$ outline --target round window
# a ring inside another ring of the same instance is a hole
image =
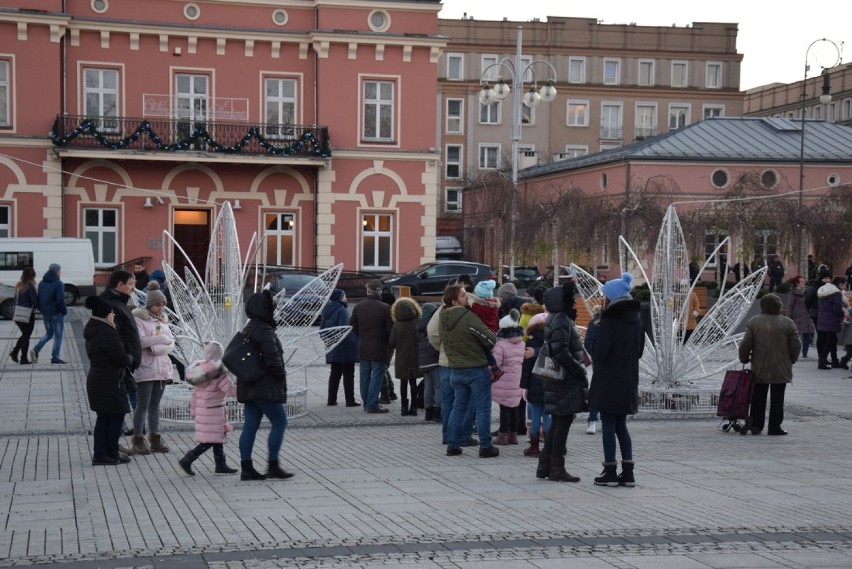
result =
[[[195,20],[199,18],[200,14],[200,9],[198,5],[193,3],[191,3],[184,6],[184,14],[187,19],[191,20]]]
[[[729,181],[729,176],[726,170],[722,169],[717,169],[712,173],[711,180],[714,187],[721,189],[728,185]]]
[[[763,187],[767,189],[772,189],[777,185],[778,181],[778,174],[773,170],[766,170],[762,172],[760,180]]]
[[[274,11],[272,15],[272,19],[274,24],[281,26],[285,25],[288,20],[288,15],[286,11],[280,9]]]
[[[106,12],[109,6],[107,0],[92,0],[91,5],[92,10],[98,13],[102,13]]]
[[[827,178],[827,184],[831,187],[837,187],[841,182],[840,176],[835,173],[831,173]]]
[[[390,18],[387,12],[380,10],[376,10],[371,12],[368,19],[369,26],[372,31],[381,32],[386,31],[390,25]]]

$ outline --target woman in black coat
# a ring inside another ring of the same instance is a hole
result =
[[[330,370],[327,403],[328,407],[337,405],[337,399],[340,383],[342,376],[346,407],[356,407],[362,405],[354,399],[354,372],[357,359],[357,335],[351,329],[348,334],[331,350],[326,353],[325,362],[331,366]],[[345,293],[342,289],[334,289],[328,302],[322,312],[320,329],[324,329],[349,325],[348,303]]]
[[[244,405],[244,425],[239,442],[241,461],[241,480],[262,480],[268,478],[288,479],[294,475],[279,468],[278,456],[288,422],[284,404],[287,400],[287,387],[285,365],[283,359],[283,348],[275,332],[276,322],[273,315],[275,302],[271,291],[265,290],[251,296],[246,303],[245,310],[249,320],[243,330],[247,338],[259,351],[267,373],[255,381],[251,381],[237,375],[237,400]],[[253,468],[252,453],[257,431],[264,415],[270,420],[271,428],[268,438],[268,469],[266,474],[261,474]]]
[[[593,355],[593,378],[589,396],[589,406],[599,411],[602,423],[602,438],[604,453],[604,470],[601,476],[595,478],[595,484],[610,486],[634,486],[632,446],[632,441],[627,428],[626,417],[638,411],[639,360],[644,350],[645,336],[643,324],[640,317],[640,303],[632,298],[630,291],[632,287],[632,275],[625,273],[622,278],[608,281],[603,288],[605,299]],[[616,437],[621,451],[622,461],[622,473],[617,476],[616,449]]]
[[[550,288],[544,295],[544,302],[549,314],[545,322],[544,347],[566,372],[565,379],[543,378],[545,411],[551,415],[551,427],[546,434],[544,446],[540,454],[536,474],[537,478],[547,478],[554,481],[577,482],[581,478],[569,474],[564,468],[567,437],[575,414],[587,410],[584,393],[588,386],[588,381],[583,363],[583,347],[575,322],[577,313],[575,307],[576,286],[572,281],[562,286]]]
[[[124,344],[116,329],[113,312],[110,305],[99,297],[91,296],[86,299],[86,305],[92,312],[92,316],[85,325],[84,332],[86,351],[90,364],[86,386],[89,406],[96,414],[94,432],[92,465],[114,465],[130,462],[131,458],[119,453],[119,443],[124,415],[130,411],[128,400],[128,387],[132,382],[126,369],[132,364],[132,358],[124,348]]]

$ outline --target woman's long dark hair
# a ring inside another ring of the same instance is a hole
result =
[[[562,286],[564,312],[571,320],[576,321],[577,315],[577,311],[575,307],[575,299],[577,292],[576,286],[574,282],[570,281]]]
[[[16,291],[21,291],[25,290],[29,285],[35,286],[35,279],[36,275],[35,271],[32,267],[28,267],[23,269],[20,279],[16,285]]]

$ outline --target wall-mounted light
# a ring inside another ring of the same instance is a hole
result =
[[[144,202],[144,206],[142,207],[149,208],[154,208],[151,197],[146,197]]]
[[[234,201],[232,209],[235,210],[241,210],[241,204],[239,199],[238,199]]]
[[[156,197],[156,201],[158,205],[162,205],[165,203],[162,197],[158,196]]]

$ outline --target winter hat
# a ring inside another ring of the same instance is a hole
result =
[[[546,289],[543,287],[536,287],[533,291],[533,297],[537,304],[542,305],[544,304],[543,297]]]
[[[332,293],[331,292],[330,300],[335,301],[339,301],[345,296],[345,292],[341,289],[334,289]]]
[[[111,305],[98,296],[90,296],[86,298],[85,306],[92,311],[93,316],[101,318],[106,318],[112,311]]]
[[[499,320],[499,329],[518,327],[519,323],[520,314],[517,309],[512,308],[506,316]]]
[[[629,273],[623,273],[621,279],[615,279],[607,281],[603,286],[603,293],[607,299],[611,301],[629,295],[632,287],[633,276]]]
[[[781,314],[783,304],[779,296],[773,293],[768,293],[760,299],[760,304],[761,312],[765,314],[776,315]]]
[[[476,296],[483,299],[492,298],[493,296],[493,291],[496,286],[496,282],[493,280],[487,280],[481,282],[476,285],[474,292]]]
[[[545,325],[546,321],[549,314],[546,312],[542,312],[533,316],[530,320],[528,324],[528,328],[538,325]]]
[[[372,280],[367,283],[366,287],[368,291],[374,293],[381,293],[382,289],[382,285],[381,281],[377,280]]]
[[[148,291],[146,297],[145,308],[149,308],[157,304],[166,304],[166,298],[164,293],[160,289],[159,283],[154,280],[150,280],[147,286]]]
[[[49,272],[52,272],[58,274],[61,270],[61,266],[57,263],[51,263],[48,268]]]
[[[160,269],[155,269],[157,270],[152,271],[150,275],[150,279],[156,281],[160,284],[161,288],[166,285],[166,277],[164,271]]]
[[[499,298],[503,299],[509,296],[516,296],[518,293],[516,286],[512,283],[505,283],[498,288],[496,293]]]
[[[422,309],[421,318],[424,319],[431,319],[434,314],[440,305],[432,302],[427,302],[421,305],[421,311]]]
[[[214,362],[221,362],[224,352],[222,344],[216,341],[209,341],[204,344],[203,353],[203,359]]]

